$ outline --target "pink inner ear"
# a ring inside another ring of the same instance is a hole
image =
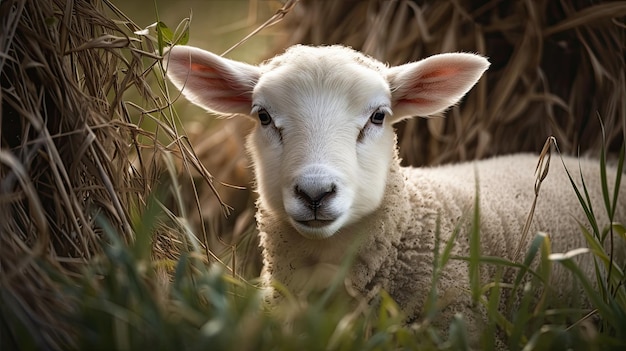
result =
[[[428,116],[443,111],[456,103],[469,91],[489,65],[486,59],[473,54],[455,53],[450,53],[433,56],[420,61],[395,67],[391,67],[388,75],[392,92],[392,97],[395,101],[394,112],[399,118],[407,116]]]
[[[226,98],[229,102],[234,103],[242,103],[251,104],[251,98],[248,93],[245,95],[234,95],[226,96],[222,97],[226,100]]]
[[[445,68],[435,69],[430,71],[421,76],[421,79],[440,78],[453,76],[459,73],[459,69],[452,67],[443,67]]]
[[[448,94],[447,90],[455,86],[448,80],[459,75],[462,71],[456,67],[443,67],[430,69],[418,76],[413,78],[403,89],[407,90],[404,95],[398,99],[398,105],[407,104],[417,105],[423,108],[437,107],[442,103],[437,100],[443,94]]]
[[[251,96],[250,92],[245,92],[247,87],[242,86],[233,80],[225,79],[222,75],[218,74],[218,69],[210,66],[192,62],[190,65],[190,70],[196,73],[196,75],[203,83],[200,87],[207,89],[213,89],[215,94],[224,102],[236,104],[239,103],[251,103]]]
[[[399,99],[397,103],[400,104],[417,104],[421,106],[427,106],[432,103],[432,100],[423,98],[401,98],[403,99]]]
[[[191,71],[200,72],[214,73],[217,71],[216,70],[208,66],[192,62],[190,65],[190,69]]]

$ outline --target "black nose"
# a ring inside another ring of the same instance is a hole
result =
[[[296,196],[308,204],[309,208],[315,211],[322,206],[322,201],[332,196],[336,191],[336,187],[334,184],[330,184],[322,187],[320,186],[305,187],[296,185],[294,189]]]

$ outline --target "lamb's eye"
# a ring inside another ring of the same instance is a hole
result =
[[[381,110],[377,110],[370,116],[370,120],[373,124],[380,125],[383,123],[385,116],[385,112],[379,111]]]
[[[271,123],[272,121],[272,119],[269,113],[264,109],[259,109],[258,113],[257,111],[258,117],[262,125],[267,125]]]

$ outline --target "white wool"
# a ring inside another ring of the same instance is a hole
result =
[[[247,142],[252,156],[259,195],[257,217],[263,251],[264,275],[267,281],[277,280],[296,293],[325,288],[351,248],[357,246],[357,257],[348,277],[355,290],[367,297],[377,286],[386,289],[411,319],[419,318],[431,285],[437,218],[440,222],[441,243],[445,243],[460,220],[472,213],[478,181],[480,201],[481,254],[513,259],[534,195],[536,155],[516,155],[475,162],[431,168],[401,168],[392,124],[411,116],[437,113],[458,102],[477,81],[489,65],[486,59],[477,55],[458,53],[436,55],[421,61],[395,67],[389,67],[356,51],[340,46],[318,47],[297,46],[259,66],[245,65],[192,47],[173,47],[166,59],[169,79],[193,102],[215,112],[226,114],[246,114],[261,121]],[[540,230],[550,236],[554,253],[586,246],[577,221],[585,223],[585,217],[559,159],[553,158],[549,175],[543,183],[529,239]],[[441,325],[445,326],[456,312],[466,312],[470,304],[467,265],[454,259],[447,265],[437,285],[442,307]],[[564,159],[576,180],[580,164],[601,227],[609,225],[602,203],[598,161]],[[569,287],[569,276],[557,265],[553,284],[565,296]],[[455,244],[454,255],[469,256],[468,230],[462,230]],[[588,254],[579,259],[586,274],[593,274],[593,265]],[[616,221],[626,221],[626,203],[621,201],[616,214]],[[483,269],[483,282],[491,278],[492,270]],[[609,168],[609,184],[613,184],[616,170]],[[465,317],[474,322],[472,313]]]

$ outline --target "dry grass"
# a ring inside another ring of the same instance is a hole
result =
[[[153,91],[148,80],[158,60],[150,40],[131,39],[127,34],[139,29],[107,1],[7,0],[0,3],[0,54],[1,101],[0,120],[0,305],[3,323],[15,336],[23,332],[12,320],[19,320],[27,330],[39,330],[40,339],[32,341],[35,345],[58,348],[71,340],[71,333],[58,316],[73,308],[74,301],[68,301],[50,275],[77,276],[86,264],[102,253],[104,238],[102,226],[104,222],[127,243],[133,242],[149,197],[158,188],[167,188],[178,175],[176,170],[168,176],[165,170],[168,163],[166,155],[172,155],[179,160],[181,174],[190,174],[193,169],[207,183],[211,183],[211,176],[194,155],[190,145],[180,135],[174,115],[168,107],[162,91]],[[161,258],[176,257],[182,242],[176,220],[154,223],[154,232],[160,233],[154,253]],[[169,215],[174,220],[180,213],[181,207],[175,204]],[[127,93],[137,98],[137,103],[126,100]]]

